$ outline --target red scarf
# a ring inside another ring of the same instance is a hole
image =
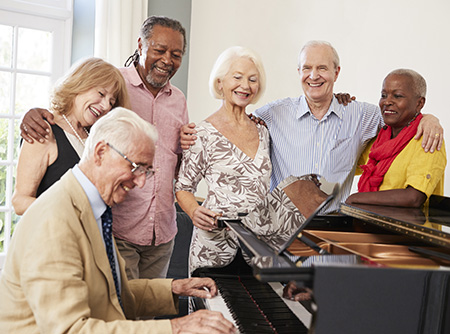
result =
[[[411,140],[417,132],[417,128],[423,115],[419,114],[409,125],[402,129],[398,135],[395,138],[391,139],[392,130],[390,126],[385,126],[379,133],[373,145],[369,154],[369,159],[366,165],[362,165],[363,173],[360,178],[358,185],[358,192],[370,192],[379,191],[379,188],[383,181],[385,173],[388,171],[393,161]]]

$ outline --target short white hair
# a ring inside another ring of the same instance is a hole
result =
[[[419,73],[411,69],[398,69],[391,71],[386,77],[386,78],[391,75],[399,75],[406,76],[410,78],[411,78],[413,85],[413,91],[420,97],[426,97],[427,90],[427,86],[426,81]]]
[[[247,58],[253,62],[259,74],[259,88],[257,93],[253,99],[252,104],[256,103],[264,93],[266,86],[266,74],[262,62],[257,54],[250,49],[238,46],[234,46],[227,49],[220,54],[214,65],[209,78],[209,87],[211,95],[215,98],[220,99],[224,99],[218,86],[220,80],[222,80],[229,71],[233,62],[237,59],[242,58]]]
[[[156,128],[148,122],[144,120],[134,112],[122,107],[117,107],[101,118],[92,126],[88,138],[85,143],[85,148],[80,162],[84,161],[92,156],[98,142],[103,141],[112,145],[120,151],[127,154],[132,146],[134,146],[138,136],[143,134],[155,143],[158,138],[158,136]]]
[[[328,47],[332,51],[333,59],[333,63],[336,70],[340,65],[340,61],[339,56],[336,50],[330,43],[326,41],[316,40],[311,40],[304,45],[299,53],[298,58],[298,66],[300,69],[301,65],[301,58],[303,53],[307,48],[312,47],[324,46]]]

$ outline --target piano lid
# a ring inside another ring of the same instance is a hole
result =
[[[430,197],[429,207],[421,208],[405,208],[360,204],[354,205],[342,204],[340,211],[344,214],[401,234],[411,236],[425,242],[450,249],[450,198],[434,195]]]

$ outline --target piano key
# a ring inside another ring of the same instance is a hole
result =
[[[231,322],[236,326],[236,323],[232,316],[230,311],[223,298],[221,295],[220,291],[218,291],[218,295],[214,297],[209,299],[205,299],[204,302],[207,309],[221,312],[225,318]]]
[[[241,333],[298,333],[307,332],[311,322],[311,315],[300,303],[282,298],[283,285],[277,282],[267,284],[260,282],[253,278],[246,278],[241,281],[235,277],[233,278],[224,278],[216,279],[219,289],[219,295],[211,299],[204,300],[207,309],[221,311],[225,318],[231,321],[239,329]],[[267,302],[268,294],[271,299]]]
[[[312,317],[311,313],[309,313],[305,307],[303,307],[301,303],[283,298],[282,299],[283,301],[289,308],[306,327],[309,328],[311,323]],[[283,292],[283,286],[281,283],[277,282],[270,282],[268,283],[275,292],[280,296],[282,296]]]

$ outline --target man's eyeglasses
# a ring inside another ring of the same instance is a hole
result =
[[[147,179],[153,176],[155,172],[152,168],[153,167],[144,167],[132,161],[125,155],[113,146],[111,144],[107,143],[107,145],[120,155],[132,165],[132,167],[131,171],[135,176],[139,176],[144,175]]]

